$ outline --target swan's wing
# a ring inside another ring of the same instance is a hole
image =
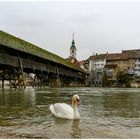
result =
[[[70,106],[64,103],[55,103],[55,104],[50,106],[50,109],[53,114],[58,117],[63,118],[72,119],[73,117],[73,108]]]
[[[53,104],[50,105],[50,110],[52,113],[52,114],[56,115],[56,112],[54,110]]]
[[[73,108],[70,106],[64,103],[55,103],[54,105],[54,109],[56,113],[67,114],[73,113]]]

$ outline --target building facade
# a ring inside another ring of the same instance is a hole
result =
[[[140,77],[140,58],[136,58],[135,63],[135,75],[139,77]]]
[[[132,50],[122,50],[122,52],[120,53],[115,53],[97,54],[89,57],[89,67],[91,82],[95,85],[102,85],[103,82],[104,84],[105,78],[106,75],[107,79],[106,81],[110,81],[107,83],[110,83],[112,85],[119,84],[118,79],[120,74],[122,73],[127,75],[129,79],[130,78],[133,80],[130,82],[140,81],[140,49]]]
[[[104,71],[104,67],[106,63],[106,60],[108,53],[104,54],[97,54],[89,57],[89,70],[91,79],[91,83],[95,85],[96,86],[102,86],[102,83]]]
[[[96,55],[90,56],[89,59],[89,71],[100,69],[103,69],[106,63],[106,60],[108,53],[104,54],[97,54],[96,52]]]
[[[105,67],[108,78],[108,80],[112,82],[113,83],[115,83],[117,79],[117,76],[118,72],[123,71],[127,71],[128,65],[128,57],[125,55],[121,53],[111,53],[113,54],[108,54],[106,61],[106,63]]]
[[[133,74],[137,77],[139,77],[140,75],[140,49],[136,49],[132,50],[123,50],[122,53],[127,54],[128,58],[129,58],[129,63],[128,61],[129,65],[129,73],[132,74]]]
[[[140,76],[140,50],[123,50],[122,53],[116,53],[108,54],[106,61],[106,63],[105,67],[108,78],[108,80],[112,82],[113,83],[117,83],[117,76],[119,72],[125,72],[128,76],[135,77],[133,76],[138,77]]]

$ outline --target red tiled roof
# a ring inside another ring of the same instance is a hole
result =
[[[136,49],[132,50],[123,50],[122,52],[123,54],[127,54],[129,58],[140,58],[140,49]]]
[[[134,49],[132,50],[122,50],[122,53],[127,52],[135,52],[140,51],[140,49]]]
[[[111,53],[113,54],[108,54],[107,58],[108,62],[110,60],[127,60],[128,59],[128,55],[127,54],[119,53]]]
[[[88,70],[88,68],[86,64],[86,60],[83,60],[78,62],[79,66],[83,65],[85,68],[86,69]]]
[[[78,62],[79,64],[80,65],[85,64],[85,61],[83,60]]]
[[[99,61],[97,60],[102,60],[106,59],[107,55],[108,54],[97,54],[95,55],[91,56],[90,55],[89,60]]]

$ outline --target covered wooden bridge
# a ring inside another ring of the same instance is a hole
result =
[[[24,87],[26,86],[26,82],[25,75],[28,74],[32,73],[35,75],[33,81],[32,86],[38,85],[43,85],[43,84],[54,87],[63,86],[72,86],[76,85],[79,86],[84,85],[86,74],[81,68],[73,64],[59,56],[56,55],[30,43],[2,31],[0,31],[0,79],[2,84],[2,88],[4,88],[4,81],[8,80],[10,85],[12,85],[16,87]]]

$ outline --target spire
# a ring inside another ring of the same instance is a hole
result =
[[[73,31],[72,38],[72,45],[76,46],[75,45],[74,38],[74,33]]]
[[[72,58],[76,58],[76,48],[74,40],[74,32],[72,35],[72,44],[70,48],[70,55]]]
[[[74,31],[72,35],[73,37],[73,41],[74,39]]]

